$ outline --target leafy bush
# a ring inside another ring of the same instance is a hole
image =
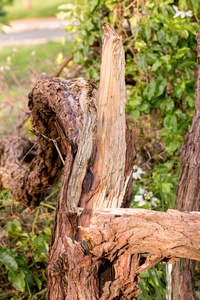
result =
[[[55,202],[48,200],[48,203],[42,202],[38,208],[34,209],[26,208],[25,210],[21,209],[19,203],[11,199],[8,190],[0,193],[0,206],[2,218],[1,219],[0,242],[0,265],[1,271],[0,278],[1,282],[5,282],[5,285],[1,285],[0,294],[0,299],[14,299],[12,300],[26,299],[30,300],[37,299],[46,299],[46,275],[48,252],[48,246],[51,232],[50,227],[52,225],[55,215]],[[57,187],[53,193],[57,193],[58,189]],[[48,198],[52,196],[51,194]]]
[[[1,24],[7,24],[6,20],[5,16],[6,18],[7,13],[5,9],[5,7],[12,4],[13,2],[13,0],[0,0],[0,27],[1,29]]]

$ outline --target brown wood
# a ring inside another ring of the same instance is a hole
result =
[[[93,257],[88,251],[87,243],[81,240],[81,233],[77,226],[86,226],[90,224],[90,219],[97,208],[102,205],[106,207],[117,207],[130,204],[132,192],[132,184],[131,177],[136,151],[135,146],[138,128],[135,126],[131,135],[125,121],[125,103],[124,56],[123,47],[120,39],[113,30],[104,24],[105,29],[104,44],[102,56],[101,76],[99,94],[95,83],[80,79],[66,81],[59,79],[48,79],[48,86],[53,86],[58,81],[61,91],[56,93],[54,101],[49,88],[44,92],[45,81],[39,82],[34,90],[42,90],[42,94],[37,96],[49,102],[58,119],[57,126],[61,141],[61,146],[66,138],[70,143],[66,147],[65,155],[68,159],[65,164],[64,173],[56,211],[56,218],[52,232],[49,255],[48,278],[48,299],[114,299],[113,296],[126,295],[134,296],[141,292],[135,287],[140,278],[136,276],[134,284],[129,279],[125,285],[121,275],[112,287],[104,288],[109,282],[114,280],[113,266],[107,259],[103,258],[98,261],[93,261]],[[129,264],[124,262],[132,261],[135,268],[139,263],[139,255],[132,256],[128,254],[118,259],[118,268],[129,274]],[[69,134],[73,131],[78,121],[78,111],[81,111],[81,121],[78,133],[69,138]],[[70,152],[70,144],[73,148],[74,141],[76,141],[75,152]],[[67,107],[68,101],[73,108],[71,113]],[[65,93],[65,102],[61,98],[61,93]],[[65,112],[62,116],[59,107]],[[78,238],[81,243],[75,243]],[[54,104],[58,102],[59,106]]]
[[[90,245],[92,254],[97,257],[105,256],[111,261],[112,261],[119,257],[124,252],[133,254],[138,253],[151,253],[151,255],[173,259],[180,258],[189,258],[197,260],[200,260],[200,213],[196,212],[180,212],[177,210],[168,210],[167,212],[151,211],[143,209],[100,209],[96,212],[96,216],[92,218],[90,227],[83,229],[85,238]]]
[[[195,104],[195,109],[192,122],[191,128],[185,137],[183,145],[181,149],[181,173],[177,193],[176,203],[175,208],[182,211],[186,210],[189,211],[193,210],[200,211],[200,168],[199,164],[200,158],[200,30],[197,28],[197,60],[198,68],[196,76]],[[178,300],[191,299],[196,299],[195,284],[195,269],[196,263],[194,260],[193,262],[186,259],[182,259],[180,263],[176,263],[173,274],[173,298]]]

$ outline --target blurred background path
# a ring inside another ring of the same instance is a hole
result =
[[[67,39],[70,39],[74,36],[69,32],[64,31],[64,27],[68,25],[68,21],[62,21],[54,17],[46,17],[44,18],[36,18],[30,19],[12,20],[9,22],[11,26],[3,26],[4,33],[0,33],[0,46],[23,45],[40,44],[45,43],[49,41],[59,41],[65,35]]]

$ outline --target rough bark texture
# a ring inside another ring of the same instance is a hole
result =
[[[58,180],[61,174],[62,166],[61,160],[58,155],[55,147],[52,142],[42,137],[38,137],[34,143],[19,134],[18,130],[16,130],[8,136],[0,136],[0,190],[9,189],[13,198],[14,199],[21,202],[22,205],[35,205],[43,200],[45,191]]]
[[[196,77],[195,104],[195,109],[192,122],[191,129],[187,134],[184,141],[181,151],[181,173],[178,188],[175,208],[182,211],[186,210],[187,211],[199,211],[200,207],[200,168],[199,164],[200,156],[200,30],[197,28],[197,42],[198,46],[197,51],[197,61],[198,67]],[[193,262],[186,259],[182,259],[180,263],[176,263],[173,274],[173,299],[177,299],[181,300],[188,299],[196,299],[195,286],[195,269],[196,263],[194,260]]]
[[[167,212],[151,211],[140,209],[126,209],[101,209],[96,212],[96,216],[92,218],[90,227],[86,229],[84,227],[84,237],[91,246],[91,253],[97,257],[107,257],[110,261],[114,261],[116,259],[123,253],[132,253],[130,254],[141,253],[145,254],[147,253],[164,258],[171,258],[171,260],[179,258],[189,258],[197,260],[200,260],[200,213],[196,212],[180,212],[177,210],[168,210]]]

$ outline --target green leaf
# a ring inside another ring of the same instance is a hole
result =
[[[88,45],[93,45],[95,38],[95,36],[91,34],[88,34],[86,37],[85,41],[86,41]]]
[[[166,42],[166,32],[162,29],[157,32],[157,37],[160,44],[165,44]]]
[[[12,272],[16,272],[18,268],[18,265],[14,258],[10,255],[10,253],[3,248],[0,247],[0,259],[1,263],[3,263],[7,269],[11,271]]]
[[[157,59],[158,58],[158,54],[157,53],[153,53],[149,52],[147,54],[147,59],[151,61],[153,61]]]
[[[170,142],[167,146],[167,149],[168,151],[173,152],[176,150],[177,150],[177,149],[179,145],[179,141],[172,141],[174,142]]]
[[[151,30],[150,26],[146,25],[147,26],[142,27],[142,31],[144,39],[148,42],[150,40],[151,36]]]
[[[185,60],[184,62],[178,65],[178,69],[179,68],[186,66],[191,66],[189,67],[194,66],[196,69],[197,67],[197,62],[195,61],[189,60]]]
[[[135,121],[139,119],[140,115],[140,111],[138,110],[133,110],[132,113],[133,118]]]
[[[195,16],[198,12],[199,6],[199,0],[188,0],[189,5],[191,10],[192,10],[192,11]]]
[[[24,292],[25,288],[25,275],[23,271],[21,269],[20,272],[17,272],[13,273],[9,272],[8,277],[9,280],[18,291],[23,292]]]
[[[175,115],[168,114],[164,119],[164,126],[166,129],[170,129],[169,128],[177,125],[177,119]]]
[[[140,96],[136,96],[132,98],[128,101],[130,101],[132,106],[133,106],[133,108],[137,106],[138,105],[140,105],[142,101],[142,97]]]
[[[172,35],[171,42],[172,46],[174,46],[174,48],[177,44],[179,36],[177,34],[173,34],[175,35]]]
[[[88,7],[91,13],[94,9],[95,9],[98,4],[99,1],[97,0],[90,0],[88,3]]]
[[[73,55],[73,61],[78,64],[79,63],[81,63],[83,59],[83,55],[80,51],[76,51]]]
[[[90,31],[92,30],[94,26],[92,22],[90,20],[86,20],[88,21],[84,22],[84,28],[85,26],[87,30]]]
[[[140,54],[139,58],[139,62],[138,60],[140,68],[145,69],[146,69],[146,55],[142,54]]]
[[[156,85],[156,81],[152,81],[146,88],[144,92],[144,95],[148,97],[147,98],[149,101],[152,100],[152,99],[155,95]]]
[[[163,94],[167,84],[167,79],[165,78],[163,79],[158,79],[156,80],[156,84],[155,93],[156,97],[158,97]]]
[[[49,236],[51,235],[51,229],[47,227],[45,228],[44,229],[44,233]]]
[[[148,113],[150,112],[149,105],[148,103],[143,103],[145,104],[141,104],[139,108],[139,110],[143,112]]]
[[[177,58],[181,58],[185,55],[188,50],[191,50],[187,47],[182,47],[184,48],[178,49],[178,50],[175,57]]]
[[[161,188],[163,193],[165,193],[169,194],[171,189],[172,187],[173,189],[173,185],[170,183],[161,183]]]
[[[192,108],[194,108],[195,104],[195,96],[193,95],[189,95],[185,97],[185,100],[187,104],[188,102],[188,106]]]
[[[12,235],[18,233],[20,233],[22,230],[21,224],[19,220],[15,219],[12,219],[14,220],[8,222],[6,228],[6,230],[9,235],[12,234]]]
[[[157,60],[152,66],[152,71],[156,72],[158,69],[162,64],[162,62]]]
[[[175,112],[176,115],[180,118],[184,120],[187,118],[185,113],[184,113],[179,109],[178,108]]]
[[[162,102],[160,106],[161,110],[163,110],[167,112],[172,111],[174,108],[174,102],[172,98],[170,97],[167,98],[167,99]]]
[[[138,26],[134,28],[133,33],[134,40],[135,39],[137,39],[139,33],[142,28],[142,26],[140,23]]]
[[[33,274],[34,279],[36,283],[39,290],[41,290],[42,286],[42,281]]]

